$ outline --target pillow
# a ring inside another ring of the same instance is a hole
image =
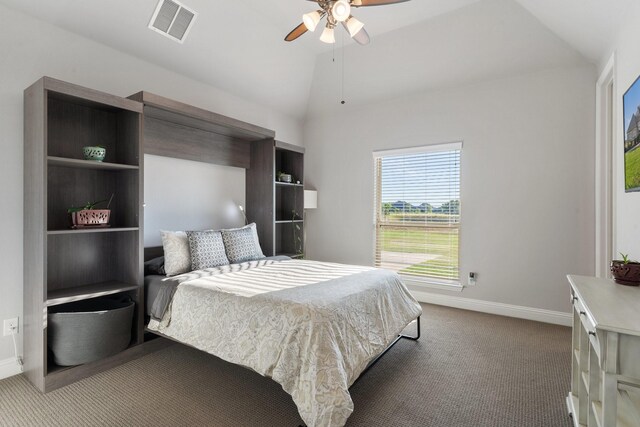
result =
[[[164,268],[164,256],[160,256],[144,262],[144,276],[151,275],[166,275]]]
[[[165,271],[167,276],[173,276],[191,271],[191,259],[189,245],[186,233],[182,231],[161,231],[165,260]]]
[[[264,258],[259,242],[255,222],[244,227],[236,229],[221,230],[225,249],[228,260],[232,263],[239,263]]]
[[[191,255],[191,270],[198,270],[220,266],[229,264],[225,251],[222,235],[220,231],[209,230],[205,231],[186,231]]]

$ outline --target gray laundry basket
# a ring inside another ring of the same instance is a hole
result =
[[[48,317],[48,345],[52,352],[54,363],[60,366],[69,366],[87,363],[116,354],[126,349],[130,345],[134,304],[129,297],[120,295],[116,297],[106,297],[86,300],[53,307]]]

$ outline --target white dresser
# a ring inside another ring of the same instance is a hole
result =
[[[570,275],[568,277],[571,287],[571,299],[573,306],[573,319],[571,391],[567,398],[567,405],[575,426],[602,427],[640,427],[640,288],[615,284],[612,280]]]

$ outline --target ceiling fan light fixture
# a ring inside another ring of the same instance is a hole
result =
[[[303,15],[303,21],[305,26],[309,31],[314,32],[321,18],[321,14],[319,14],[323,11],[312,11],[314,12],[310,12]]]
[[[335,43],[335,39],[334,28],[329,25],[327,25],[324,30],[320,38],[321,41],[325,43],[331,44]]]
[[[353,16],[350,16],[348,20],[346,22],[346,26],[347,30],[352,38],[357,34],[364,28],[364,24]]]
[[[335,20],[339,22],[344,22],[349,18],[351,9],[349,2],[342,0],[337,0],[333,5],[331,9],[331,13]]]

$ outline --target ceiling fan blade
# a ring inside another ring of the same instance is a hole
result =
[[[410,0],[353,0],[351,4],[352,8],[353,7],[379,6],[405,2]]]
[[[307,32],[307,29],[304,23],[302,23],[295,28],[285,37],[285,41],[290,42],[297,39],[305,33]]]

